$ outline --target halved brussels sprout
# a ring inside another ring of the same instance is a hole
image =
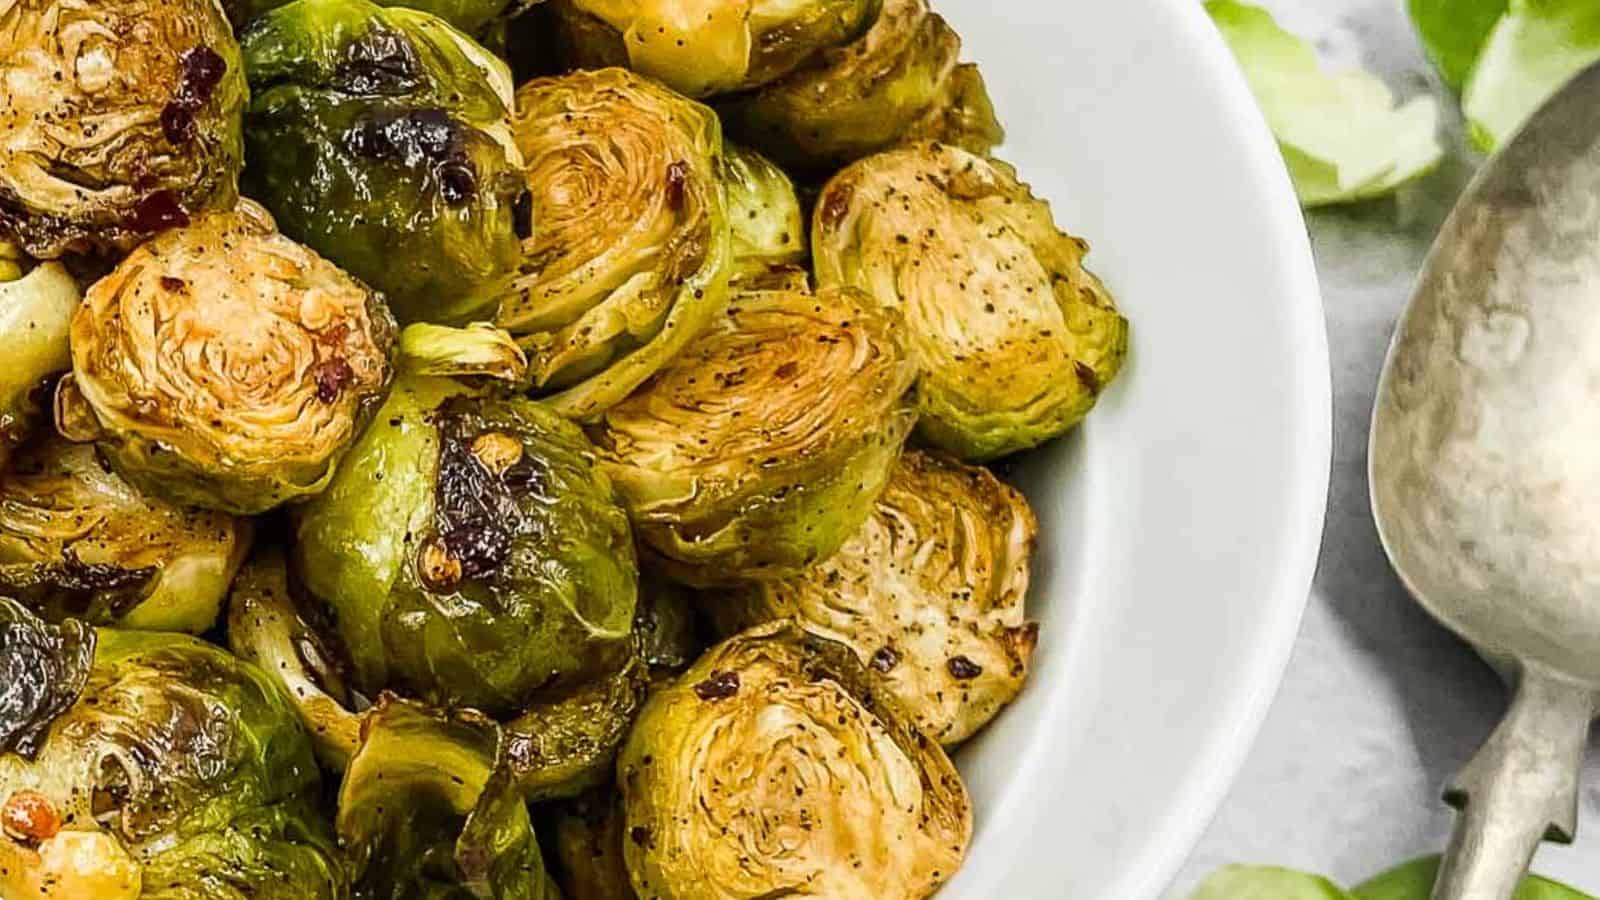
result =
[[[250,523],[219,513],[180,507],[137,491],[103,465],[93,447],[51,438],[28,446],[0,477],[0,591],[16,598],[54,622],[70,616],[98,625],[116,625],[147,630],[201,632],[215,623],[224,596],[249,547]]]
[[[882,9],[871,28],[854,43],[822,53],[819,64],[729,101],[722,109],[729,134],[790,168],[813,170],[834,168],[933,129],[946,108],[962,110],[952,115],[952,134],[982,153],[984,136],[1000,133],[981,80],[973,69],[959,76],[960,39],[943,18],[931,11],[926,0],[883,0]]]
[[[254,212],[208,214],[141,245],[109,275],[93,285],[72,322],[73,374],[63,379],[57,398],[58,427],[72,440],[93,439],[119,474],[138,488],[182,504],[250,515],[321,491],[390,383],[394,322],[377,296],[321,257],[271,230]]]
[[[735,275],[742,282],[748,278],[765,276],[770,271],[804,262],[807,256],[805,219],[792,182],[781,169],[754,151],[729,144],[724,161],[724,176],[732,234]]]
[[[552,849],[552,867],[566,900],[637,900],[623,858],[625,836],[620,799],[613,785],[591,791],[562,805],[551,813],[547,835]]]
[[[291,593],[284,555],[275,547],[261,548],[239,573],[229,599],[227,636],[230,649],[240,658],[254,664],[279,681],[293,701],[313,741],[319,759],[330,769],[342,771],[359,747],[361,724],[338,668],[339,658],[301,613]]]
[[[353,684],[369,696],[388,688],[438,705],[475,707],[492,715],[517,715],[543,691],[566,690],[617,670],[629,653],[638,579],[628,524],[581,431],[545,406],[448,379],[407,375],[401,379],[375,421],[354,447],[326,492],[298,510],[296,562],[304,586],[330,610],[353,667]]]
[[[495,898],[499,900],[560,900],[546,872],[525,802],[514,785],[499,729],[492,721],[472,711],[444,714],[385,695],[367,716],[362,729],[361,745],[347,768],[340,791],[337,830],[358,874],[357,895],[388,898]]]
[[[60,263],[40,264],[24,275],[20,261],[6,260],[17,265],[16,278],[0,282],[0,358],[6,361],[0,376],[0,468],[4,467],[12,452],[25,440],[45,411],[46,379],[70,368],[69,332],[72,319],[82,297],[76,282]]]
[[[883,306],[904,312],[911,353],[924,371],[918,389],[921,437],[967,460],[988,460],[1037,445],[1065,432],[1086,415],[1122,365],[1129,329],[1102,283],[1082,265],[1088,243],[1059,231],[1045,202],[1035,197],[1010,166],[943,144],[917,144],[870,157],[841,172],[824,189],[814,218],[812,244],[820,286],[849,285],[868,291]]]
[[[852,289],[807,294],[772,292],[741,294],[722,317],[638,392],[608,412],[594,431],[606,468],[626,504],[640,540],[658,556],[661,569],[687,584],[705,585],[788,575],[831,555],[864,521],[916,419],[907,394],[917,374],[901,340],[898,314],[875,308],[870,298]]]
[[[913,450],[902,456],[866,524],[833,556],[796,577],[749,586],[707,606],[726,632],[787,617],[851,648],[866,666],[878,672],[920,730],[948,746],[962,742],[986,723],[1020,691],[1037,638],[1037,627],[1025,621],[1024,605],[1037,522],[1024,497],[985,470]]]
[[[536,229],[524,243],[521,273],[497,320],[530,350],[535,384],[556,408],[573,418],[590,419],[625,397],[676,354],[724,305],[732,261],[728,218],[719,171],[723,147],[719,123],[713,111],[623,69],[606,69],[532,81],[517,91],[516,141],[524,158]]]
[[[286,234],[317,250],[383,293],[400,321],[464,322],[491,317],[518,261],[519,227],[526,234],[527,221],[517,221],[525,191],[518,168],[520,159],[510,139],[511,78],[505,64],[444,21],[413,9],[385,9],[364,0],[300,0],[261,16],[244,34],[244,55],[255,92],[244,127],[250,164],[246,172],[246,191],[271,209]]]
[[[555,0],[552,5],[577,64],[585,67],[626,66],[658,80],[689,96],[702,97],[760,86],[809,64],[818,53],[854,40],[877,15],[881,0],[591,0]]]
[[[125,251],[154,232],[186,222],[191,214],[233,206],[242,159],[240,116],[247,95],[239,49],[217,0],[105,0],[89,3],[60,0],[29,0],[0,7],[0,136],[0,232],[38,258],[55,258],[70,250]]]
[[[849,649],[785,621],[745,632],[713,648],[676,682],[651,696],[617,762],[628,839],[623,849],[635,890],[644,897],[675,898],[785,896],[927,898],[959,868],[972,832],[971,808],[963,783],[941,747],[918,732]]]
[[[0,738],[16,732],[19,720],[36,740],[19,753],[0,753],[0,808],[29,822],[26,832],[0,834],[0,896],[122,899],[259,898],[266,900],[337,900],[346,896],[346,875],[318,809],[319,775],[309,742],[285,695],[257,669],[191,637],[146,632],[92,631],[74,621],[54,630],[13,602],[0,598],[0,672],[29,676],[9,683],[38,683],[35,666],[66,674],[42,681],[76,689],[51,691],[47,702],[0,703]]]

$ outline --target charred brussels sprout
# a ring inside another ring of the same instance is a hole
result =
[[[72,324],[73,374],[62,381],[57,398],[58,427],[73,440],[94,440],[118,473],[140,489],[185,505],[253,515],[324,489],[338,461],[381,400],[390,380],[394,324],[378,297],[314,253],[277,234],[256,214],[216,213],[148,241],[90,289]]]
[[[513,782],[497,725],[470,710],[447,715],[385,695],[364,721],[361,745],[350,762],[340,790],[337,829],[358,873],[357,896],[381,898],[560,900],[547,874],[524,800]]]
[[[125,251],[155,231],[181,224],[201,210],[232,207],[242,160],[240,116],[247,95],[237,44],[217,0],[110,0],[88,3],[59,0],[22,0],[0,7],[0,179],[0,231],[38,258],[54,258],[70,250]]]
[[[299,0],[260,17],[244,34],[244,55],[255,91],[244,126],[250,165],[246,172],[246,192],[269,206],[286,234],[317,250],[382,292],[401,321],[457,322],[490,318],[518,259],[518,207],[524,191],[510,134],[511,80],[504,63],[438,18],[410,9],[384,9],[365,0]]]
[[[502,17],[513,13],[522,7],[542,0],[380,0],[377,5],[384,7],[402,7],[428,13],[469,34],[477,34]],[[289,4],[293,0],[223,0],[230,19],[241,30],[259,15]]]
[[[1037,638],[1037,628],[1025,621],[1024,604],[1037,523],[1025,499],[986,471],[913,450],[902,457],[866,524],[832,557],[796,577],[749,587],[708,607],[727,631],[782,618],[794,618],[818,633],[850,646],[865,665],[877,672],[921,731],[949,746],[966,739],[988,721],[1020,691]]]
[[[641,390],[607,413],[595,432],[606,466],[626,503],[640,539],[659,559],[660,567],[685,583],[699,585],[784,576],[829,556],[863,523],[915,421],[907,393],[917,373],[901,342],[898,314],[876,309],[868,297],[848,288],[812,294],[773,292],[742,294],[719,320]]]
[[[135,490],[101,463],[94,448],[53,438],[27,447],[0,478],[0,590],[56,621],[71,616],[99,625],[116,625],[147,630],[201,632],[214,624],[231,581],[249,547],[250,523],[220,513],[183,508]]]
[[[768,83],[811,62],[817,54],[855,39],[876,16],[881,0],[667,0],[554,0],[552,5],[575,62],[586,67],[626,66],[656,79],[689,96],[700,97],[746,89]]]
[[[637,577],[628,523],[582,432],[551,410],[531,400],[505,397],[449,379],[407,375],[350,454],[326,493],[298,510],[296,562],[304,585],[330,609],[353,667],[354,686],[369,695],[388,688],[440,705],[469,705],[493,715],[517,715],[540,692],[565,690],[616,671],[629,653]]]
[[[12,452],[22,443],[44,415],[47,379],[70,368],[69,334],[72,317],[80,301],[80,292],[74,279],[60,263],[42,264],[23,275],[21,261],[5,260],[16,265],[15,279],[0,281],[0,358],[6,362],[0,377],[0,467],[4,467]]]
[[[922,143],[870,157],[841,172],[826,186],[816,208],[812,241],[819,285],[851,285],[869,291],[882,306],[904,312],[912,354],[924,371],[917,392],[922,415],[918,432],[933,444],[969,460],[988,460],[1034,446],[1065,432],[1086,415],[1120,367],[1126,351],[1129,327],[1100,281],[1082,265],[1089,245],[1058,230],[1047,204],[1033,195],[1009,166],[946,145]]]
[[[0,704],[0,808],[11,825],[14,810],[33,826],[26,834],[0,834],[0,896],[164,900],[338,900],[346,895],[346,877],[318,811],[319,775],[310,745],[286,698],[260,671],[198,640],[178,635],[89,629],[74,621],[54,630],[9,600],[0,600],[0,673],[23,674],[36,683],[41,665],[50,689],[43,698]],[[6,740],[20,725],[34,739],[26,744]]]
[[[807,258],[805,220],[792,182],[781,169],[755,152],[729,145],[724,162],[724,168],[729,217],[731,225],[736,278],[744,285],[747,279],[762,277],[775,270],[801,263]]]
[[[852,44],[825,52],[819,63],[751,93],[730,100],[723,110],[730,134],[787,166],[809,170],[834,168],[916,135],[959,143],[985,153],[1001,135],[982,81],[975,68],[958,67],[960,40],[944,19],[930,10],[926,0],[883,0],[883,8],[871,28]]]
[[[628,837],[623,849],[635,890],[643,897],[686,898],[804,895],[912,900],[929,896],[959,868],[972,832],[971,810],[965,787],[940,746],[917,731],[849,649],[785,622],[742,633],[712,649],[676,682],[650,698],[617,763]]]
[[[692,339],[724,304],[732,260],[728,218],[719,173],[722,144],[719,122],[712,111],[625,70],[609,69],[532,81],[518,90],[515,130],[532,196],[534,235],[524,242],[521,271],[501,309],[499,322],[530,351],[535,385],[565,415],[588,420],[628,395]]]

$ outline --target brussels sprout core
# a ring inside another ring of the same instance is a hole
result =
[[[969,460],[987,460],[1032,447],[1064,432],[1085,416],[1120,368],[1127,346],[1128,328],[1101,282],[1082,265],[1089,245],[1058,230],[1047,204],[1035,197],[1007,165],[947,145],[919,143],[864,159],[835,176],[820,196],[813,226],[813,249],[819,285],[850,285],[870,292],[880,305],[904,312],[911,351],[924,372],[917,390],[921,411],[920,434],[931,443]]]
[[[110,0],[88,3],[59,0],[22,0],[0,7],[0,175],[0,231],[38,258],[54,258],[70,250],[125,251],[153,232],[183,224],[203,210],[230,207],[236,199],[242,156],[240,116],[247,92],[238,47],[217,0]]]
[[[852,290],[830,290],[814,295],[776,291],[740,295],[721,319],[635,395],[607,413],[595,432],[609,472],[626,502],[639,535],[669,574],[692,585],[787,575],[830,555],[864,521],[915,419],[906,394],[917,374],[900,341],[898,315],[875,309],[869,297]]]
[[[244,214],[211,214],[145,243],[90,290],[72,325],[73,376],[63,381],[58,411],[65,434],[94,438],[119,473],[138,487],[184,504],[250,515],[320,491],[332,476],[334,467],[384,394],[391,376],[393,321],[377,296],[324,260]]]
[[[617,763],[628,837],[622,848],[638,895],[666,900],[771,896],[864,897],[904,900],[928,897],[959,868],[972,832],[971,809],[963,784],[943,750],[901,718],[898,708],[848,649],[784,622],[743,633],[712,649],[679,679],[650,698]]]

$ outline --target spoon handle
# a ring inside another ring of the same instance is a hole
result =
[[[1446,791],[1445,800],[1461,812],[1432,893],[1433,900],[1510,900],[1521,881],[1541,840],[1569,843],[1576,829],[1579,773],[1595,706],[1594,689],[1564,679],[1533,664],[1520,666],[1520,677],[1512,706],[1493,734]]]

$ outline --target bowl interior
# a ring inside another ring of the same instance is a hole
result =
[[[1043,623],[1037,667],[1024,696],[957,756],[974,795],[979,825],[970,861],[943,896],[1141,900],[1159,894],[1196,840],[1245,755],[1280,679],[1309,589],[1322,522],[1330,452],[1330,386],[1322,312],[1305,230],[1275,146],[1226,50],[1193,0],[942,0],[938,7],[964,36],[967,57],[981,64],[1010,139],[999,154],[1054,205],[1060,226],[1091,241],[1090,266],[1105,279],[1133,324],[1131,362],[1087,423],[1068,438],[1022,459],[1008,475],[1026,491],[1041,516],[1041,543],[1029,613]]]

